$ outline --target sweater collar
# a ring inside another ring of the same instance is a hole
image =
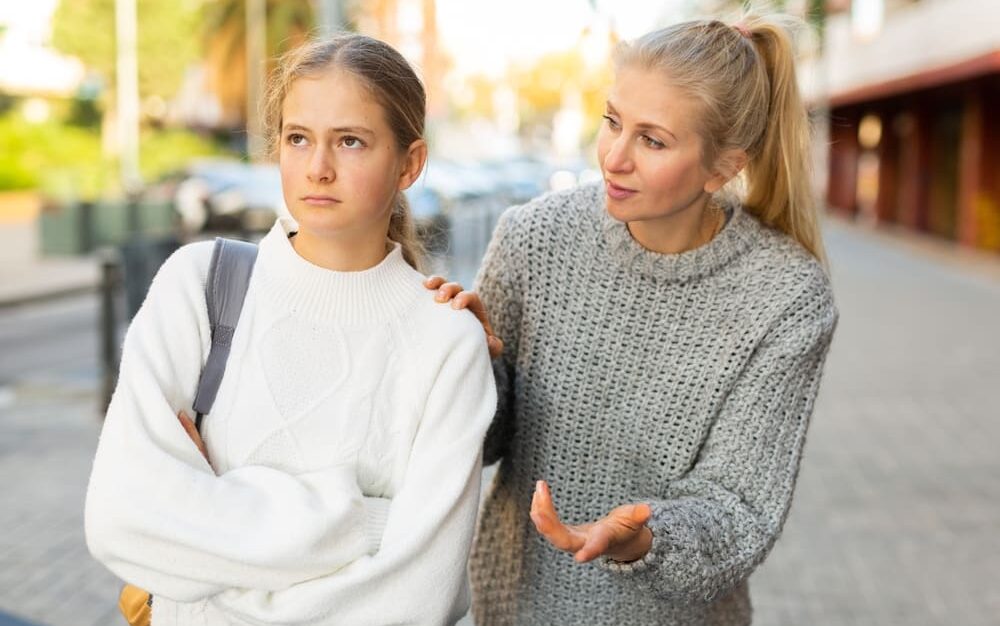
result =
[[[346,324],[366,323],[398,317],[407,311],[422,289],[420,281],[423,277],[404,260],[400,243],[390,242],[391,250],[381,262],[366,270],[345,272],[326,269],[308,262],[295,251],[288,236],[299,228],[291,218],[279,218],[269,233],[261,240],[256,268],[265,297],[297,314],[316,320],[335,320]]]
[[[646,249],[633,238],[625,223],[616,220],[607,213],[603,193],[600,204],[602,236],[613,259],[629,271],[663,282],[688,282],[707,277],[745,253],[760,237],[762,228],[755,218],[745,212],[738,203],[734,202],[724,207],[727,217],[727,222],[719,233],[708,243],[692,250],[677,254],[662,254]]]

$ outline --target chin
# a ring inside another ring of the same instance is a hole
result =
[[[292,215],[298,227],[298,232],[308,233],[308,235],[323,238],[336,237],[345,230],[342,225],[337,224],[334,220],[326,219],[318,219],[314,216]]]
[[[620,222],[627,222],[636,220],[635,212],[626,207],[627,203],[615,200],[606,195],[605,198],[605,204],[606,210],[610,217]]]

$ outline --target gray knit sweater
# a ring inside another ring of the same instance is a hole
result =
[[[605,213],[603,187],[587,186],[548,195],[507,211],[499,221],[476,284],[506,351],[494,364],[501,395],[499,409],[486,443],[486,463],[502,461],[485,505],[470,565],[476,625],[746,625],[752,620],[746,579],[772,548],[787,514],[824,359],[838,317],[827,276],[820,264],[790,238],[766,228],[737,206],[730,207],[727,226],[708,245],[679,255],[660,255],[641,248],[623,225]],[[582,565],[545,543],[528,518],[535,480],[549,480],[559,514],[566,523],[592,522],[622,503],[650,502],[653,549],[640,561],[626,565],[605,561]]]

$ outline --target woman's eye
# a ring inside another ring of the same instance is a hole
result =
[[[359,138],[351,136],[345,136],[341,141],[342,145],[347,148],[353,149],[357,149],[361,148],[365,145]]]
[[[642,135],[642,141],[649,147],[655,149],[661,149],[665,147],[665,144],[660,141],[653,138],[647,135]]]
[[[616,130],[619,128],[619,124],[615,119],[608,115],[601,116],[606,120],[608,124],[611,129]]]
[[[290,145],[297,146],[301,146],[305,144],[306,140],[305,136],[297,133],[293,133],[287,136],[287,140]]]

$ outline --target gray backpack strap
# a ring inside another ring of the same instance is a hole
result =
[[[255,244],[230,239],[216,238],[206,284],[206,299],[212,339],[211,348],[200,378],[193,406],[196,413],[196,427],[200,430],[203,415],[211,411],[225,370],[236,326],[241,313],[258,250]]]

